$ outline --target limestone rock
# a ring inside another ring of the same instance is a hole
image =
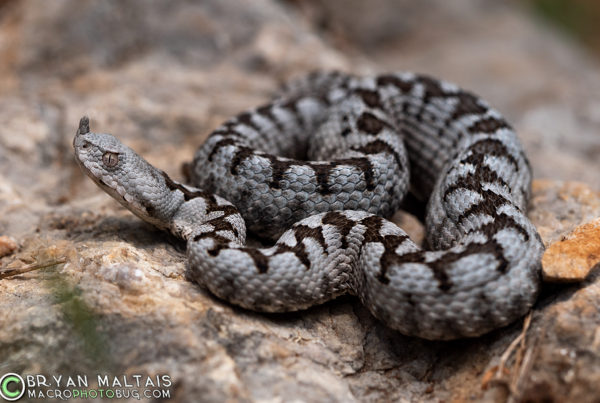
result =
[[[5,236],[0,236],[0,257],[3,257],[12,254],[17,248],[18,247],[14,240],[9,237]]]
[[[600,216],[598,147],[600,78],[597,67],[547,28],[539,27],[509,3],[481,0],[411,2],[378,0],[377,13],[368,15],[368,7],[354,8],[341,1],[315,2],[317,21],[306,14],[302,1],[246,0],[169,1],[129,1],[54,0],[40,7],[38,0],[0,1],[0,233],[14,238],[20,249],[0,259],[2,268],[50,266],[0,280],[0,371],[27,374],[170,374],[173,401],[418,401],[593,400],[600,382],[600,337],[597,310],[599,279],[593,272],[582,284],[545,286],[523,339],[503,360],[503,353],[521,333],[521,321],[476,339],[434,343],[405,337],[379,324],[357,300],[347,297],[303,312],[275,315],[254,313],[228,305],[185,279],[185,244],[137,220],[83,176],[73,160],[70,146],[80,116],[89,114],[94,128],[115,134],[177,180],[180,164],[190,159],[207,134],[227,117],[266,100],[286,78],[317,68],[367,72],[409,69],[438,75],[483,95],[513,122],[527,150],[538,179],[534,184],[531,215],[547,246],[578,226]],[[413,234],[421,232],[412,220]]]
[[[567,235],[562,239],[550,245],[545,252],[542,260],[544,280],[549,281],[579,281],[584,280],[590,271],[596,264],[600,262],[600,218],[593,221],[580,225],[571,233]]]

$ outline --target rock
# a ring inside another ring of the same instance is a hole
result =
[[[589,272],[600,260],[600,219],[595,220],[579,226],[571,233],[567,235],[561,240],[550,245],[545,252],[542,259],[544,281],[580,281],[585,279]]]
[[[514,357],[514,362],[509,372],[494,390],[512,390],[517,401],[542,401],[547,400],[562,401],[593,400],[600,380],[600,348],[598,328],[600,324],[596,307],[600,289],[600,279],[597,270],[592,270],[586,279],[577,284],[567,285],[546,285],[533,311],[531,326],[525,334],[524,340]],[[600,217],[600,194],[585,184],[543,180],[534,182],[533,191],[531,217],[546,245],[550,245],[547,252],[553,250],[553,245],[560,244],[561,234],[580,226],[589,229],[588,236],[595,230],[586,224],[593,217]],[[577,254],[584,254],[589,247],[585,245]],[[560,277],[565,269],[556,264]],[[584,232],[575,231],[583,236]]]
[[[550,178],[534,182],[531,216],[547,246],[573,229],[600,216],[598,146],[600,77],[594,64],[550,30],[533,23],[511,5],[490,0],[413,2],[378,0],[376,13],[367,15],[369,7],[350,7],[339,1],[315,2],[317,20],[305,16],[303,1],[169,1],[94,2],[87,0],[56,0],[43,7],[33,0],[0,3],[0,232],[19,241],[19,249],[1,259],[0,265],[13,269],[62,262],[0,280],[0,372],[27,374],[122,374],[169,375],[174,383],[167,389],[175,401],[417,401],[594,400],[600,380],[597,303],[599,279],[594,272],[580,284],[545,285],[526,331],[503,360],[503,353],[522,332],[522,321],[479,338],[441,343],[408,338],[383,326],[355,299],[346,297],[303,312],[275,315],[254,313],[228,305],[185,279],[185,244],[143,223],[123,209],[85,177],[73,161],[71,143],[80,116],[89,114],[94,129],[112,132],[178,180],[181,162],[187,161],[212,128],[240,110],[262,103],[287,78],[316,68],[367,72],[409,69],[441,76],[481,94],[512,121],[525,145],[537,178]],[[411,235],[422,236],[422,228],[411,218],[398,218],[412,227]],[[502,360],[504,370],[496,374]]]
[[[15,241],[9,237],[5,236],[0,236],[0,258],[11,254],[17,249],[17,245]]]
[[[578,182],[566,182],[546,180],[535,180],[532,186],[533,194],[529,215],[533,222],[538,224],[538,231],[544,240],[547,246],[562,239],[567,234],[572,231],[579,225],[597,218],[600,214],[600,193],[584,183]]]
[[[533,221],[538,227],[538,231],[544,240],[547,248],[542,261],[544,280],[549,281],[565,282],[583,280],[599,260],[598,230],[597,226],[600,213],[600,193],[593,190],[585,184],[576,182],[554,182],[542,180],[534,181],[533,188],[534,196],[533,200],[534,208],[529,212]]]

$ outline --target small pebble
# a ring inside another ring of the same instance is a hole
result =
[[[15,241],[11,238],[6,236],[0,236],[0,257],[3,257],[11,254],[17,249],[17,245]]]

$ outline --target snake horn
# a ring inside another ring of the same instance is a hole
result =
[[[83,116],[80,120],[79,124],[78,131],[77,133],[82,135],[86,134],[90,132],[89,121],[89,117],[87,116]]]

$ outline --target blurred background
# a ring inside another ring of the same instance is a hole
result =
[[[184,247],[136,219],[85,178],[73,160],[71,143],[81,115],[90,115],[92,131],[112,133],[176,179],[182,180],[180,167],[218,124],[243,110],[267,102],[283,82],[313,70],[336,69],[361,74],[406,70],[432,74],[479,94],[504,115],[515,128],[532,163],[535,178],[533,218],[546,242],[600,211],[600,2],[593,0],[166,0],[0,0],[0,266],[21,265],[52,258],[67,259],[68,264],[0,281],[0,375],[5,372],[63,374],[94,371],[168,373],[175,379],[176,401],[290,401],[506,401],[513,391],[525,401],[589,401],[600,380],[600,337],[597,312],[598,286],[565,289],[564,307],[544,302],[536,313],[528,366],[518,372],[517,383],[497,382],[498,389],[484,387],[486,377],[520,331],[520,323],[475,340],[439,344],[406,338],[380,325],[354,299],[344,299],[302,313],[279,316],[258,315],[223,304],[184,279]]]
[[[534,15],[545,20],[550,24],[557,27],[565,34],[587,47],[596,58],[600,55],[600,26],[598,23],[600,20],[600,3],[593,0],[576,0],[572,1],[564,0],[526,0],[525,3]]]
[[[44,3],[43,8],[34,0],[1,0],[0,7],[0,119],[5,123],[0,130],[0,158],[15,160],[0,166],[1,174],[14,177],[14,168],[25,154],[41,165],[64,155],[64,164],[71,165],[68,147],[70,133],[83,113],[91,114],[94,126],[121,134],[156,162],[164,161],[163,169],[179,171],[174,162],[188,159],[210,130],[232,114],[267,100],[285,80],[316,69],[338,69],[359,73],[410,70],[431,74],[456,83],[483,96],[514,124],[533,162],[536,177],[583,181],[600,189],[600,178],[593,170],[600,167],[595,157],[600,150],[600,112],[598,62],[600,5],[591,0],[538,0],[516,1],[473,0],[429,0],[417,2],[405,0],[290,0],[116,1],[60,0]],[[65,194],[54,194],[53,199],[65,198]],[[28,183],[37,190],[38,181]]]

